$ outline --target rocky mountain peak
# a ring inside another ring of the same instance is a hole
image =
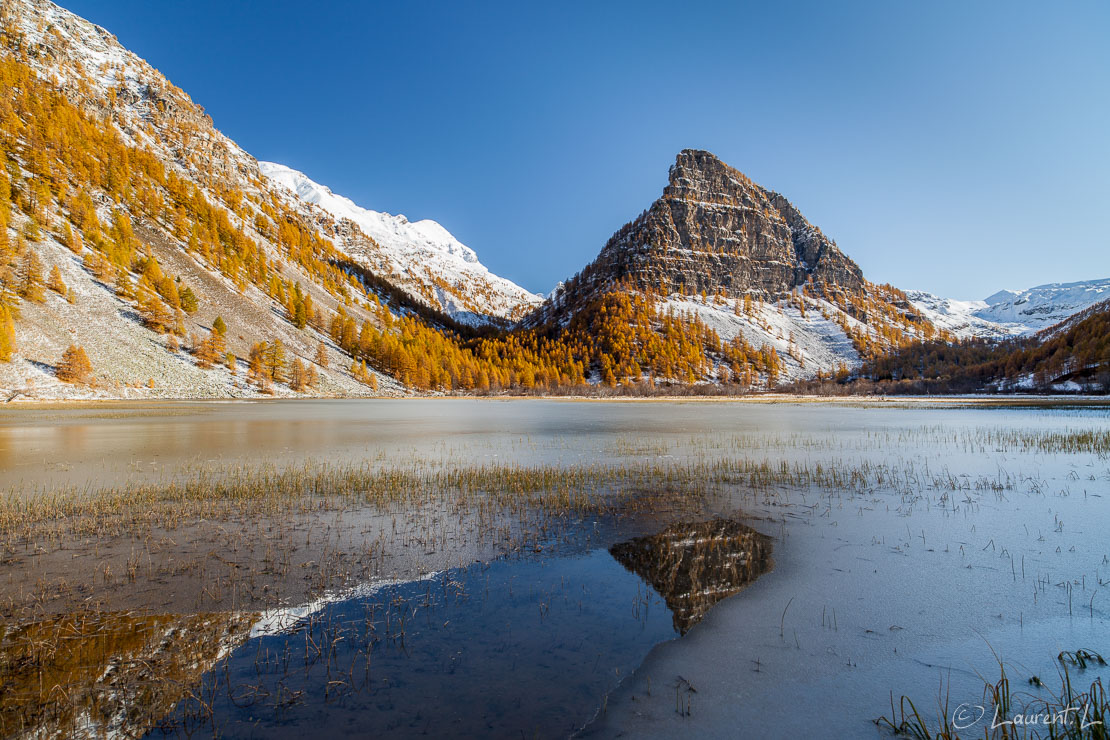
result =
[[[862,271],[784,197],[762,187],[706,150],[685,149],[678,154],[662,194],[642,215],[619,230],[604,247],[596,261],[583,272],[575,288],[588,291],[623,280],[638,289],[666,295],[704,293],[737,298],[747,294],[768,299],[778,299],[809,283],[815,287],[856,291],[863,287]]]
[[[677,155],[675,164],[669,169],[669,183],[664,190],[663,198],[688,198],[694,195],[702,196],[721,197],[726,203],[734,198],[737,191],[751,190],[757,187],[744,174],[730,167],[710,152],[704,150],[684,149]]]

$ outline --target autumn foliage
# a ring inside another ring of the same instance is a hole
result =
[[[92,365],[84,349],[80,346],[70,345],[63,354],[57,366],[56,373],[58,379],[63,382],[77,384],[85,384],[91,380],[93,370]]]

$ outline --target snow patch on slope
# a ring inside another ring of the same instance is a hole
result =
[[[831,317],[842,312],[837,307],[822,300],[809,300],[805,316],[796,307],[765,304],[754,306],[752,314],[736,313],[734,302],[700,301],[686,296],[674,295],[659,305],[663,313],[673,310],[676,314],[695,317],[715,331],[724,343],[740,336],[757,350],[766,344],[773,347],[786,366],[780,381],[789,381],[813,378],[819,369],[826,373],[835,371],[841,364],[857,368],[862,361],[851,340]]]

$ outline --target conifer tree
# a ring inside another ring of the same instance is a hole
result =
[[[71,344],[63,354],[57,367],[56,373],[59,380],[63,382],[78,384],[85,384],[91,379],[92,371],[92,365],[83,348],[79,346]]]
[[[67,288],[64,282],[60,271],[57,265],[54,265],[51,270],[48,278],[47,285],[50,289],[59,294],[64,296],[67,292]]]
[[[317,347],[314,361],[316,365],[320,366],[322,368],[327,369],[329,365],[329,361],[325,343],[320,341]]]
[[[9,181],[5,173],[0,170],[0,256],[5,255],[9,247],[8,230],[10,222],[10,198],[11,194]]]
[[[10,362],[16,349],[16,341],[14,321],[11,315],[9,308],[2,302],[0,302],[0,362]]]
[[[18,283],[18,293],[20,297],[33,302],[42,302],[44,298],[42,270],[43,266],[41,261],[34,249],[28,249],[20,262],[17,275]]]
[[[139,312],[144,324],[160,334],[169,332],[175,325],[174,316],[156,294],[150,293],[140,300]]]
[[[206,339],[196,345],[194,352],[197,366],[203,369],[209,369],[216,363],[222,360],[224,356],[224,344],[222,336],[213,330]]]
[[[178,291],[180,307],[185,313],[190,314],[195,313],[199,308],[199,302],[195,294],[188,285],[183,285]]]
[[[276,383],[285,382],[285,366],[286,360],[285,351],[281,340],[276,340],[267,344],[264,352],[263,361],[264,371],[269,380]]]
[[[75,254],[80,254],[82,247],[79,239],[71,227],[69,221],[65,221],[63,231],[63,241],[68,248]]]
[[[304,365],[299,358],[294,358],[291,365],[289,384],[290,388],[295,391],[300,392],[304,391],[308,383],[308,377]]]
[[[253,382],[261,388],[265,385],[267,379],[264,364],[264,357],[266,349],[266,342],[258,342],[251,345],[248,361],[248,379]]]

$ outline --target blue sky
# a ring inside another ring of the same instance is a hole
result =
[[[760,183],[784,194],[858,262],[869,279],[960,298],[982,298],[1000,288],[1110,276],[1110,2],[944,2],[620,3],[274,2],[62,0],[69,9],[107,28],[207,108],[219,128],[258,158],[283,162],[368,208],[439,220],[496,272],[542,293],[592,260],[611,233],[658,198],[675,154],[684,147],[707,148]]]

